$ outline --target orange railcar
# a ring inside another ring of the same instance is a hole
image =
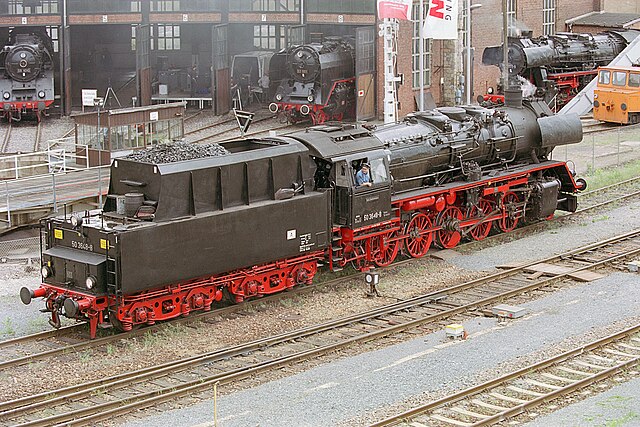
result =
[[[594,92],[593,113],[594,118],[601,121],[625,124],[633,124],[640,123],[640,67],[601,67],[598,71],[598,77],[597,86]]]

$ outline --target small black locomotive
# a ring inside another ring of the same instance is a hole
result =
[[[21,299],[27,305],[34,297],[43,297],[53,325],[59,325],[59,315],[89,321],[93,337],[99,324],[109,323],[122,330],[187,314],[194,310],[207,310],[224,298],[236,302],[277,292],[301,284],[310,283],[321,263],[336,271],[350,263],[362,271],[391,264],[402,248],[407,256],[423,257],[433,242],[444,248],[453,248],[464,238],[483,240],[492,230],[511,231],[523,221],[552,217],[556,209],[574,211],[577,205],[575,193],[587,185],[581,180],[575,181],[565,162],[549,160],[553,147],[582,140],[582,126],[577,116],[554,116],[544,102],[516,99],[497,111],[480,107],[446,108],[410,115],[402,122],[372,130],[352,125],[320,125],[284,136],[223,142],[219,155],[167,163],[125,159],[113,160],[108,198],[103,211],[47,220],[43,225],[42,285],[34,290],[22,288]],[[367,185],[358,186],[355,177],[366,163],[370,171]]]
[[[596,75],[598,66],[608,65],[624,48],[640,34],[638,30],[617,30],[596,34],[558,33],[554,35],[533,38],[525,37],[509,39],[509,63],[511,76],[517,75],[531,82],[536,88],[536,96],[544,100],[550,105],[555,104],[559,109],[588,84]],[[484,49],[482,63],[486,65],[502,66],[503,58],[503,46],[495,46]],[[496,97],[486,96],[484,100],[497,99]]]
[[[274,113],[278,112],[286,116],[290,123],[311,119],[313,124],[321,124],[328,120],[341,120],[347,117],[353,117],[355,113],[355,60],[354,41],[349,38],[328,37],[324,42],[289,47],[274,55],[271,59],[269,68],[270,90],[273,100],[269,107],[270,111]]]
[[[43,32],[25,29],[12,29],[8,40],[0,51],[0,109],[5,117],[10,121],[20,121],[24,115],[33,115],[39,121],[54,101],[54,78],[53,49],[50,38]]]

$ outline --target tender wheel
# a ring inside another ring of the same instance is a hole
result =
[[[503,218],[500,220],[499,225],[500,229],[504,232],[509,232],[513,230],[517,227],[519,220],[522,215],[519,205],[519,199],[517,194],[513,192],[506,192],[502,199],[502,210]]]
[[[459,207],[449,206],[438,215],[437,224],[443,228],[437,231],[436,236],[436,241],[439,246],[443,248],[448,249],[455,247],[461,241],[460,221],[465,217]]]
[[[493,210],[493,206],[491,202],[485,199],[481,199],[479,203],[479,209],[475,205],[469,210],[468,214],[468,218],[472,219],[476,218],[480,219],[483,217],[490,215]],[[469,232],[469,234],[474,240],[479,241],[485,239],[489,234],[491,230],[493,224],[491,221],[487,221],[480,224],[472,228]]]
[[[433,236],[432,232],[425,232],[432,227],[432,222],[426,214],[422,213],[416,213],[405,227],[405,233],[407,236],[405,240],[405,247],[410,256],[415,258],[419,258],[425,255],[429,248],[432,242]]]
[[[116,331],[121,332],[125,332],[139,329],[143,324],[124,324],[118,319],[116,314],[114,310],[109,310],[109,321]]]
[[[373,255],[374,262],[377,266],[382,267],[390,265],[396,258],[400,246],[398,240],[390,240],[397,238],[397,231],[393,231],[380,236],[378,236],[373,238],[371,242],[371,248]]]

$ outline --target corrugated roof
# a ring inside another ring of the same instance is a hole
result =
[[[630,13],[597,12],[592,12],[587,14],[564,21],[568,24],[591,26],[598,26],[610,28],[624,28],[640,20],[640,14]]]

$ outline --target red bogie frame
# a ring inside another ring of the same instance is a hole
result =
[[[56,301],[71,299],[77,308],[77,313],[74,317],[78,320],[87,320],[90,325],[90,336],[94,338],[99,324],[103,324],[107,318],[118,329],[126,331],[143,324],[151,325],[158,321],[166,320],[181,316],[188,316],[190,312],[199,310],[210,311],[214,302],[220,302],[226,293],[233,302],[238,303],[250,298],[260,297],[289,289],[297,285],[310,284],[317,271],[318,259],[323,258],[324,252],[318,251],[298,257],[217,276],[212,276],[170,285],[160,289],[120,297],[110,296],[97,296],[44,283],[33,292],[35,297],[45,297],[47,309],[52,313],[51,325],[59,326],[60,308]]]
[[[0,111],[7,120],[11,122],[17,115],[19,121],[23,115],[32,115],[40,122],[42,114],[46,114],[45,111],[54,103],[53,99],[44,100],[30,101],[20,101],[0,102]],[[43,102],[45,107],[44,109],[39,109],[38,104]],[[5,109],[8,104],[9,108]]]

